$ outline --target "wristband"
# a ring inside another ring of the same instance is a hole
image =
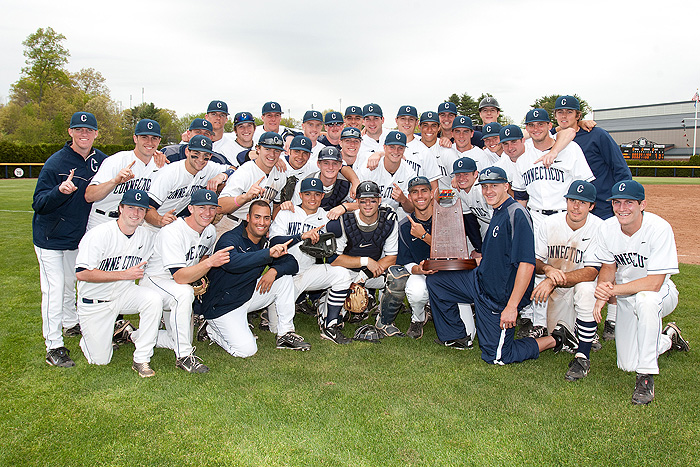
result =
[[[369,257],[361,257],[360,259],[360,263],[362,267],[367,267],[369,262]]]
[[[236,206],[240,208],[241,206],[239,203],[238,205],[237,198],[238,195],[237,195],[233,197],[234,202],[236,205]]]
[[[347,213],[348,211],[345,205],[343,204],[339,205],[344,208],[344,212]]]
[[[420,238],[422,240],[424,240],[428,233],[427,234],[427,230]]]

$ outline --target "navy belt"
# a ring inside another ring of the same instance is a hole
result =
[[[532,210],[540,213],[547,216],[555,214],[566,211],[567,210],[561,209],[563,210],[542,210],[532,209]]]
[[[107,303],[111,301],[109,300],[102,300],[82,298],[82,302],[86,304],[92,304]]]
[[[95,212],[102,215],[105,215],[111,218],[117,218],[120,216],[119,215],[118,211],[112,211],[108,213],[102,210],[96,209]]]
[[[230,219],[236,222],[240,222],[240,219],[237,217],[231,214],[227,214],[226,216]]]

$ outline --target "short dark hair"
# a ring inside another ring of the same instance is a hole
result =
[[[257,199],[252,201],[249,208],[249,212],[251,211],[254,206],[262,206],[267,207],[272,213],[272,209],[269,202],[262,199]]]

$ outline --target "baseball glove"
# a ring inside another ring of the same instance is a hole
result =
[[[328,258],[336,253],[336,239],[334,234],[330,232],[319,233],[319,241],[316,243],[311,243],[311,239],[305,239],[299,248],[303,252],[315,258]]]
[[[296,176],[289,176],[285,185],[281,190],[280,195],[280,202],[291,201],[293,196],[298,179]]]
[[[344,304],[345,309],[352,314],[361,314],[366,311],[369,301],[369,296],[367,290],[363,285],[355,283],[350,284],[350,293],[346,298]]]
[[[200,298],[207,290],[209,285],[209,281],[205,275],[203,277],[189,284],[193,287],[195,297]]]

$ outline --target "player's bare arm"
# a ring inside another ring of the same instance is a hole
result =
[[[150,224],[158,227],[162,227],[171,223],[177,219],[177,217],[175,214],[175,209],[170,210],[162,216],[160,216],[155,208],[150,207],[146,213],[145,220]]]
[[[501,313],[500,325],[502,329],[508,329],[514,327],[517,317],[518,310],[517,307],[526,291],[535,270],[535,265],[528,263],[523,262],[519,263],[513,288],[507,304],[503,311]]]
[[[407,219],[411,222],[411,227],[410,234],[415,237],[425,242],[426,244],[431,245],[432,239],[431,233],[427,232],[422,224],[418,223],[413,220],[411,216],[407,216]]]
[[[368,159],[366,164],[367,168],[371,170],[375,170],[378,166],[385,152],[381,151],[377,151],[372,154]]]
[[[572,128],[566,128],[557,133],[557,137],[553,146],[548,153],[545,154],[533,163],[536,164],[542,162],[545,167],[550,167],[561,151],[570,143],[575,139],[576,131]]]
[[[145,266],[148,262],[144,261],[128,269],[120,271],[104,271],[97,269],[87,270],[83,270],[76,273],[76,278],[81,281],[97,283],[102,283],[113,282],[123,280],[135,280],[140,279],[143,277]]]
[[[128,166],[121,169],[114,178],[106,182],[94,185],[89,185],[86,189],[85,194],[85,198],[88,203],[99,201],[103,199],[118,185],[134,178],[135,177],[131,169],[136,161],[134,160]]]
[[[345,202],[333,208],[327,212],[327,218],[330,220],[334,220],[338,218],[344,214],[344,213],[349,212],[355,211],[360,208],[358,202]]]
[[[264,189],[260,185],[265,178],[263,175],[257,182],[255,182],[247,192],[239,195],[223,197],[219,198],[219,203],[220,207],[218,211],[224,214],[228,214],[233,212],[238,209],[243,205],[262,195],[264,193]]]

